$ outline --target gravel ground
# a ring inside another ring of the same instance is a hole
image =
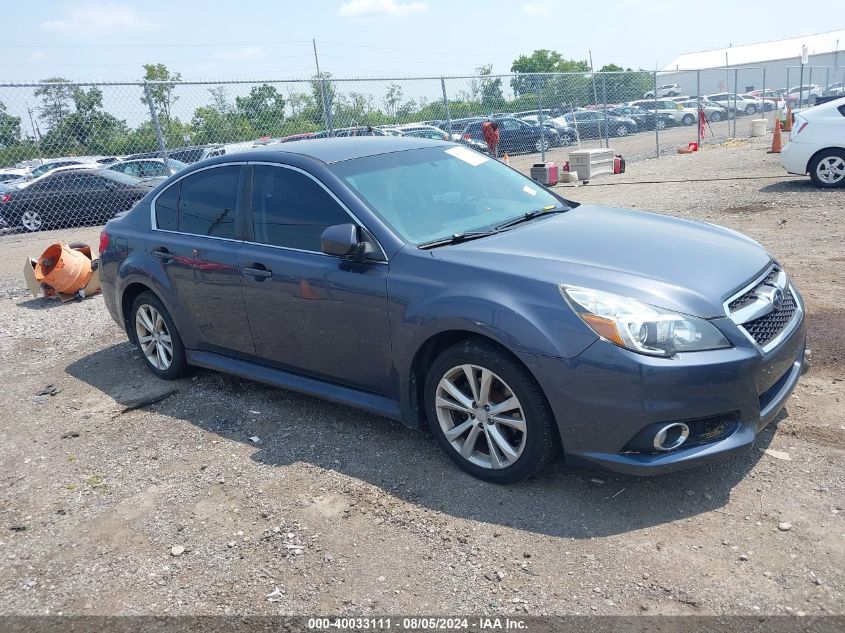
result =
[[[535,479],[505,488],[480,482],[455,469],[427,434],[347,408],[204,370],[173,384],[155,380],[105,311],[100,297],[64,305],[28,296],[19,272],[24,259],[55,239],[96,242],[97,228],[1,238],[0,268],[0,373],[4,422],[0,431],[0,614],[458,614],[843,614],[845,575],[845,535],[843,490],[845,351],[843,192],[813,190],[807,179],[785,177],[774,156],[765,154],[766,138],[632,163],[626,174],[559,189],[574,200],[648,209],[718,223],[748,233],[777,255],[804,294],[808,310],[810,366],[777,423],[763,432],[756,450],[729,461],[665,477],[641,479],[569,469],[560,462]]]

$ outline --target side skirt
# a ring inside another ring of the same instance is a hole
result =
[[[277,387],[302,393],[399,421],[402,419],[399,403],[390,398],[322,381],[270,367],[236,359],[216,353],[192,350],[186,350],[188,364],[231,374]]]

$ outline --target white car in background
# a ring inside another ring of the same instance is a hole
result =
[[[781,164],[787,172],[800,175],[809,174],[814,184],[820,187],[829,188],[845,187],[845,96],[794,114],[793,126],[788,143],[784,146],[780,155]]]
[[[763,107],[763,100],[748,94],[718,93],[705,96],[705,98],[722,106],[730,113],[735,111],[740,114],[745,114],[750,115],[762,111]]]
[[[816,97],[821,97],[824,91],[822,87],[814,84],[791,87],[787,93],[787,99],[794,102],[802,102],[806,104],[814,103]]]
[[[676,125],[692,125],[697,121],[698,115],[697,110],[683,107],[682,105],[671,100],[651,99],[645,99],[631,102],[625,105],[638,107],[650,111],[669,115],[674,121]]]
[[[704,110],[707,120],[713,122],[721,121],[728,118],[728,111],[722,106],[704,99],[699,100],[695,99],[688,100],[677,102],[685,108],[691,109],[695,111],[699,106]]]
[[[667,85],[662,85],[657,88],[657,98],[678,96],[683,94],[683,89],[677,84],[665,84]],[[655,94],[654,90],[650,90],[643,94],[644,98],[654,98]]]

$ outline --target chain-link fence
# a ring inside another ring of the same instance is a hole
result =
[[[0,84],[0,219],[4,232],[41,230],[83,224],[101,224],[131,205],[164,178],[188,164],[213,156],[236,153],[261,145],[330,136],[393,135],[450,139],[481,151],[509,156],[511,164],[526,173],[535,162],[565,163],[572,148],[611,148],[629,160],[659,156],[691,143],[707,144],[750,134],[750,120],[762,116],[771,120],[788,104],[795,108],[811,104],[819,95],[844,93],[845,68],[807,67],[749,68],[745,67],[665,72],[628,72],[492,75],[382,79],[339,79],[324,75],[305,80],[192,82],[73,83],[58,79],[29,84]],[[493,118],[500,128],[498,146],[487,146],[481,123]]]

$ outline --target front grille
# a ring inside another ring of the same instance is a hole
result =
[[[791,290],[787,289],[784,293],[784,299],[782,307],[780,310],[773,311],[757,319],[744,323],[740,325],[762,348],[779,335],[792,319],[796,311],[797,307]]]
[[[733,300],[728,305],[729,312],[734,312],[754,302],[756,298],[756,290],[762,285],[770,285],[775,282],[780,272],[780,268],[774,267],[765,278],[752,288]]]

